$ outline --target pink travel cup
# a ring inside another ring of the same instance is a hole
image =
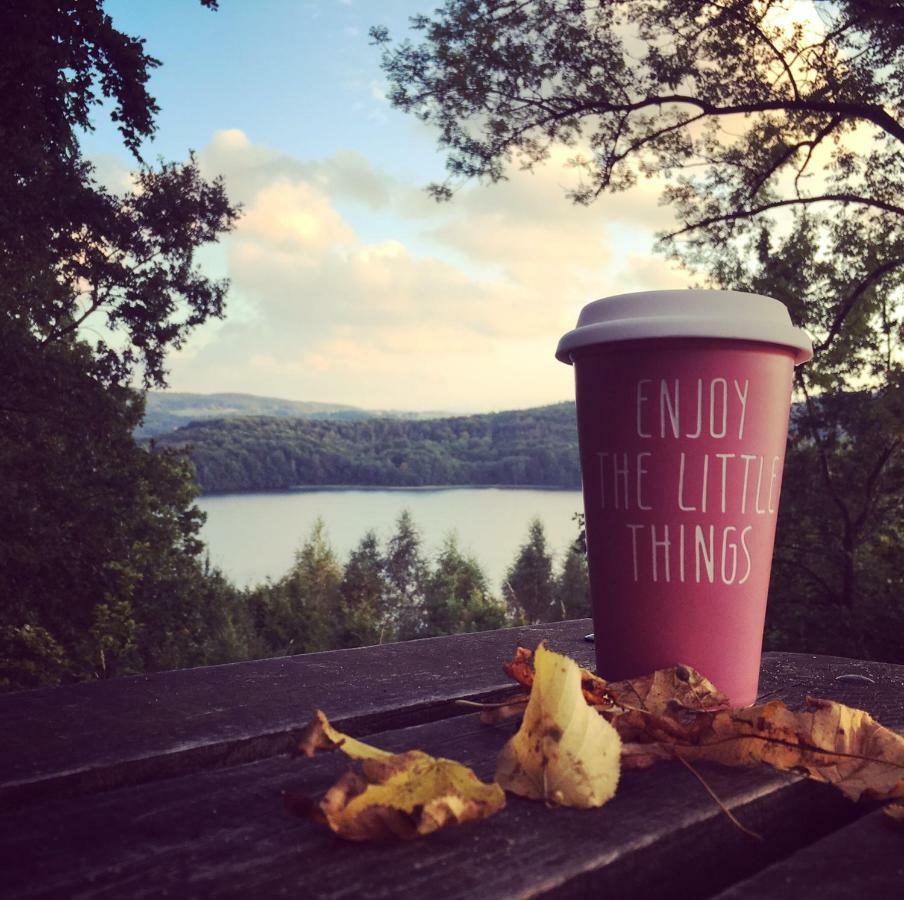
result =
[[[788,423],[794,366],[812,357],[811,340],[793,325],[783,304],[769,297],[729,291],[672,290],[619,295],[590,303],[582,310],[576,328],[562,337],[555,355],[575,369],[577,414],[598,672],[612,681],[683,663],[698,669],[739,707],[756,699],[766,605]]]

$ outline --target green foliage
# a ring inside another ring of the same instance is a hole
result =
[[[162,163],[155,170],[140,162],[140,143],[153,135],[157,106],[147,91],[148,75],[160,63],[145,53],[143,41],[118,31],[98,0],[12,0],[0,9],[0,33],[17,36],[0,59],[0,256],[0,281],[5,315],[46,344],[71,344],[86,333],[80,327],[90,320],[95,338],[91,354],[94,377],[105,384],[125,384],[134,373],[147,385],[164,383],[164,355],[210,316],[222,316],[226,283],[208,280],[195,265],[195,250],[231,228],[236,216],[219,181],[205,182],[193,157],[185,164]],[[139,165],[132,191],[114,195],[95,180],[93,167],[81,155],[77,135],[91,128],[91,112],[105,99],[126,145]]]
[[[590,594],[589,574],[586,553],[576,543],[568,548],[554,583],[553,606],[555,618],[564,620],[591,617],[592,613]]]
[[[143,41],[118,31],[97,0],[15,0],[0,7],[0,32],[15,36],[0,59],[0,422],[0,630],[0,667],[6,687],[54,683],[63,677],[86,678],[192,664],[215,659],[218,623],[224,614],[212,600],[216,590],[199,560],[201,513],[192,505],[196,491],[182,453],[152,453],[136,444],[131,434],[143,415],[143,401],[130,384],[163,385],[165,354],[206,319],[222,315],[226,283],[209,280],[196,266],[196,251],[232,227],[236,216],[219,181],[205,182],[193,157],[183,164],[143,165],[138,153],[142,140],[153,135],[156,106],[145,85],[157,61],[145,53]],[[79,148],[79,134],[91,128],[91,112],[104,102],[138,164],[133,188],[116,195],[99,184]]]
[[[545,532],[539,519],[533,519],[529,526],[527,542],[521,547],[518,556],[508,572],[504,586],[504,596],[511,615],[518,621],[527,624],[549,621],[556,617],[553,607],[554,585],[552,559],[547,547]]]
[[[284,655],[329,649],[338,646],[343,630],[339,617],[342,610],[342,569],[329,544],[323,522],[318,520],[304,543],[297,552],[294,564],[288,573],[275,584],[269,584],[251,592],[247,599],[251,614],[258,652],[262,655]]]
[[[408,640],[420,636],[423,628],[424,602],[424,589],[427,576],[427,566],[421,551],[421,537],[408,511],[404,509],[397,521],[395,531],[388,543],[384,567],[391,628],[397,639]]]
[[[340,588],[342,607],[340,639],[342,646],[361,646],[379,644],[391,638],[390,612],[384,561],[375,532],[368,531],[350,556],[346,566]]]
[[[448,537],[432,566],[423,557],[421,536],[408,511],[403,511],[383,549],[373,531],[366,532],[342,569],[330,549],[323,523],[318,522],[298,553],[292,570],[281,580],[252,589],[241,596],[252,624],[248,652],[259,657],[374,644],[391,641],[500,628],[509,624],[504,605],[490,592],[484,573],[475,559],[463,555],[454,536]]]
[[[490,594],[485,577],[476,560],[461,553],[455,535],[449,535],[446,540],[425,586],[423,633],[427,636],[486,630],[504,627],[506,619],[504,606]]]
[[[900,552],[904,542],[904,459],[900,451],[904,417],[898,389],[824,394],[800,410],[798,427],[792,431],[786,462],[767,621],[767,647],[781,649],[804,647],[816,652],[890,660],[904,659],[904,573]]]
[[[142,671],[138,648],[138,627],[131,604],[128,600],[116,600],[99,604],[94,609],[94,621],[89,632],[86,651],[86,657],[97,659],[97,673],[102,678]]]
[[[279,489],[302,485],[422,486],[427,485],[523,485],[579,487],[580,478],[574,405],[565,403],[528,410],[424,421],[377,419],[355,422],[316,421],[254,417],[194,423],[157,439],[157,448],[189,448],[202,491]]]
[[[624,190],[646,175],[664,178],[663,198],[677,218],[660,245],[713,286],[753,291],[780,298],[814,339],[815,360],[797,370],[796,387],[802,406],[791,431],[767,627],[767,646],[904,660],[904,609],[899,572],[904,570],[901,408],[904,275],[904,109],[904,20],[895,5],[850,0],[811,4],[811,24],[801,24],[801,5],[787,0],[727,0],[721,3],[625,0],[596,4],[556,0],[449,0],[432,14],[411,19],[417,40],[392,44],[386,28],[374,28],[394,105],[436,126],[440,143],[447,151],[448,182],[431,187],[438,199],[450,199],[461,179],[499,181],[512,163],[528,168],[545,160],[554,144],[572,147],[580,183],[569,192],[573,200],[588,204],[606,192]]]
[[[0,691],[39,687],[56,684],[67,673],[68,660],[64,649],[47,630],[39,626],[27,624],[20,626],[0,626]]]

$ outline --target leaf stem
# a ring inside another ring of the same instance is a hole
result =
[[[682,756],[676,751],[674,755],[694,776],[697,779],[720,809],[736,827],[749,836],[758,840],[763,840],[763,836],[744,826],[718,796],[708,784],[700,773]]]

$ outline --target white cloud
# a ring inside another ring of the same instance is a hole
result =
[[[574,175],[555,163],[495,187],[468,186],[448,205],[412,203],[413,188],[376,171],[361,154],[346,152],[321,161],[299,160],[255,143],[235,129],[217,133],[199,157],[206,175],[223,174],[231,196],[244,204],[244,216],[224,245],[235,300],[244,309],[241,320],[227,320],[213,339],[173,357],[172,386],[182,390],[233,390],[384,408],[474,409],[520,407],[567,398],[571,393],[571,370],[553,360],[558,337],[572,325],[581,305],[593,298],[666,279],[671,287],[677,279],[660,259],[651,264],[643,252],[651,241],[651,222],[664,219],[651,188],[631,201],[617,197],[589,208],[572,206],[563,196],[563,184]],[[366,240],[354,222],[354,208],[380,215],[379,238]],[[636,256],[623,251],[634,239]]]

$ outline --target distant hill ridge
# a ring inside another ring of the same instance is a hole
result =
[[[567,402],[543,407],[486,414],[418,420],[366,417],[356,421],[290,416],[237,416],[194,422],[155,439],[159,447],[189,446],[200,488],[206,492],[269,490],[306,486],[373,486],[396,487],[475,485],[537,486],[579,488],[580,477],[574,404]]]
[[[435,418],[446,414],[439,412],[419,412],[368,410],[348,405],[308,401],[297,401],[240,393],[215,393],[209,394],[168,392],[149,392],[146,396],[145,420],[135,434],[140,438],[155,437],[194,422],[231,417],[268,416],[283,418],[312,418],[332,420],[358,420],[387,417],[407,419]]]

